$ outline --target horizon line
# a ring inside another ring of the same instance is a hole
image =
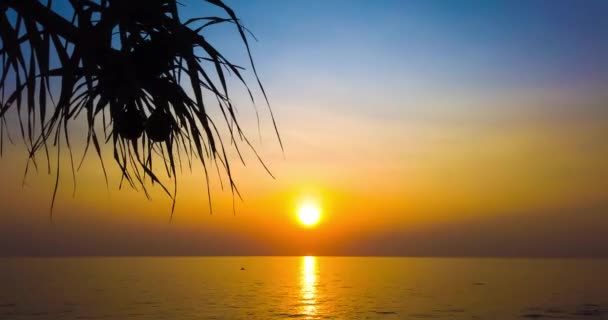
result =
[[[530,256],[523,255],[521,256],[497,255],[493,256],[487,255],[482,255],[478,256],[472,255],[315,255],[311,254],[307,255],[234,255],[230,254],[224,255],[70,255],[0,255],[0,259],[23,258],[115,258],[212,258],[247,257],[251,258],[256,257],[276,258],[299,257],[308,257],[347,258],[407,258],[430,259],[512,259],[557,260],[608,260],[608,256],[578,256],[570,255],[562,256],[552,255],[542,256],[538,255]]]

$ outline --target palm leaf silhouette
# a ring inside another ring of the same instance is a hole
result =
[[[241,157],[241,145],[251,149],[266,170],[270,173],[241,129],[229,92],[227,77],[233,74],[244,86],[253,102],[254,97],[243,74],[243,68],[232,63],[205,38],[202,32],[209,25],[225,24],[235,27],[247,53],[253,74],[268,106],[268,99],[254,65],[245,28],[232,9],[219,0],[205,0],[210,4],[222,10],[226,17],[200,17],[181,22],[175,0],[69,0],[73,16],[70,21],[53,10],[51,0],[45,4],[35,0],[0,0],[0,67],[0,152],[5,135],[9,138],[5,116],[13,109],[19,114],[19,129],[29,153],[29,165],[37,166],[36,155],[42,151],[46,156],[47,166],[50,170],[49,148],[57,148],[56,182],[51,206],[52,210],[59,180],[59,159],[64,149],[68,149],[73,177],[91,146],[98,157],[107,183],[107,176],[102,157],[104,142],[111,143],[114,160],[122,172],[120,186],[126,184],[147,194],[146,182],[157,183],[173,200],[173,212],[177,190],[176,166],[181,166],[182,158],[191,166],[192,160],[198,159],[204,168],[209,196],[208,168],[211,163],[225,171],[233,196],[240,196],[233,178],[225,144],[221,138],[216,122],[208,113],[208,101],[216,101],[222,115],[220,122],[228,128],[230,144]],[[86,120],[86,144],[83,157],[79,165],[75,165],[71,147],[69,125],[82,117]],[[172,193],[158,178],[158,167],[173,179],[174,189]],[[282,150],[283,146],[271,110],[272,122]],[[162,159],[162,166],[153,165],[153,154]],[[184,89],[182,83],[187,83],[192,90],[192,97]],[[53,92],[51,83],[59,83],[59,89]]]

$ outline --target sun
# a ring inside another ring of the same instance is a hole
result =
[[[316,225],[319,221],[321,217],[321,212],[319,207],[313,204],[307,203],[309,204],[304,204],[299,207],[298,212],[298,217],[300,221],[303,225],[308,227]]]

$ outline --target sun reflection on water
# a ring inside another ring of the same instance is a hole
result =
[[[317,303],[316,298],[317,281],[316,262],[316,257],[312,256],[303,256],[301,262],[300,291],[300,313],[310,316],[314,316],[316,313],[316,307]]]

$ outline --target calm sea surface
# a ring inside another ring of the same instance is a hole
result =
[[[450,259],[394,258],[288,257],[206,257],[202,258],[20,258],[0,259],[0,319],[312,319],[549,319],[608,319],[608,260]]]

